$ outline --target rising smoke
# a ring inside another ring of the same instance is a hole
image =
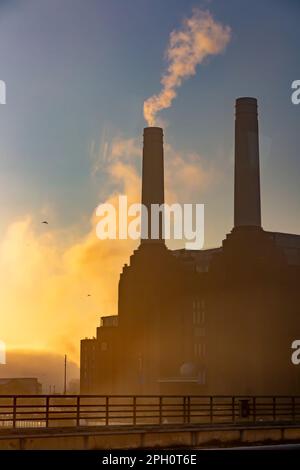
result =
[[[191,17],[184,19],[182,26],[179,30],[175,30],[171,32],[168,46],[166,52],[167,68],[161,79],[162,89],[159,94],[153,95],[144,102],[144,116],[149,126],[154,126],[156,122],[156,116],[159,111],[170,107],[174,99],[177,95],[177,89],[182,83],[186,79],[192,76],[196,73],[196,68],[208,55],[216,55],[224,50],[230,39],[230,28],[215,21],[210,12],[198,9],[194,9]]]

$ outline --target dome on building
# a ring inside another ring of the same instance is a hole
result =
[[[197,374],[197,369],[195,364],[190,362],[185,362],[187,363],[183,363],[180,368],[180,375],[183,377],[189,377],[196,376]]]

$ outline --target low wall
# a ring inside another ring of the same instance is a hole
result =
[[[300,426],[273,425],[275,426],[257,426],[245,427],[231,426],[209,427],[146,428],[108,429],[104,430],[94,429],[76,429],[72,432],[65,429],[47,431],[43,430],[37,431],[30,430],[14,432],[7,434],[0,433],[0,450],[79,450],[116,449],[159,448],[163,449],[181,447],[181,448],[198,447],[239,445],[265,443],[300,442]]]

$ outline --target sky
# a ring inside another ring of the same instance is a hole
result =
[[[1,0],[0,5],[0,79],[6,81],[7,103],[0,106],[0,191],[2,207],[0,219],[0,339],[5,341],[8,349],[68,353],[71,361],[78,362],[80,337],[93,336],[101,315],[117,313],[117,283],[123,265],[136,245],[130,241],[100,241],[95,236],[95,208],[104,201],[116,202],[117,194],[127,194],[130,200],[138,202],[140,190],[142,131],[146,124],[143,115],[143,102],[161,89],[160,81],[166,68],[165,53],[171,32],[179,28],[184,18],[191,16],[194,7],[208,10],[216,21],[230,28],[230,39],[222,52],[205,58],[192,77],[182,83],[170,108],[159,113],[164,129],[167,200],[205,203],[205,247],[219,246],[233,224],[233,162],[234,100],[240,96],[253,96],[258,98],[259,112],[263,227],[268,230],[300,233],[299,206],[299,183],[300,163],[298,138],[300,107],[291,103],[291,82],[300,78],[299,27],[300,2],[290,0],[225,0],[199,1],[177,0],[26,0]]]

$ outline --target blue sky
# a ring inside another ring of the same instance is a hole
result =
[[[7,84],[7,104],[0,107],[0,188],[2,207],[0,225],[1,231],[18,217],[29,213],[38,219],[43,216],[52,217],[56,228],[78,226],[82,231],[95,208],[101,201],[98,196],[107,183],[104,174],[99,173],[96,180],[91,178],[90,143],[95,140],[101,148],[101,138],[113,139],[117,135],[141,140],[145,124],[142,113],[143,101],[160,90],[160,79],[165,64],[163,56],[170,32],[179,26],[184,16],[190,15],[193,6],[207,8],[217,20],[232,28],[231,40],[224,53],[210,58],[197,68],[197,74],[182,85],[172,107],[160,114],[169,123],[165,132],[167,141],[180,153],[200,153],[204,165],[213,165],[221,173],[218,182],[205,189],[199,187],[198,201],[206,204],[206,246],[218,245],[233,225],[233,151],[234,99],[239,96],[256,96],[259,101],[261,141],[261,169],[263,224],[266,229],[300,233],[299,210],[299,185],[300,161],[298,141],[300,106],[291,105],[291,81],[300,79],[299,28],[300,6],[299,1],[219,0],[198,2],[186,0],[32,0],[23,1],[0,1],[0,78]]]

